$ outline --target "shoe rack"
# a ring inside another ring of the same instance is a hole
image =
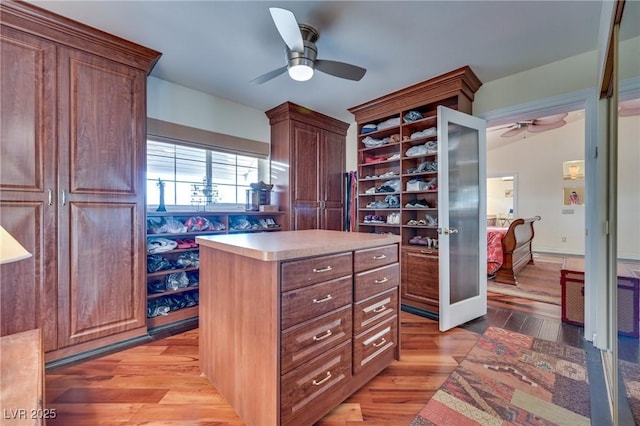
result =
[[[199,248],[195,241],[197,236],[257,232],[272,232],[281,230],[281,218],[284,212],[244,212],[240,211],[228,212],[200,212],[147,212],[147,231],[146,235],[147,257],[147,327],[151,330],[197,319],[199,314],[198,302],[199,298]]]
[[[469,67],[464,67],[349,109],[356,117],[358,135],[357,232],[388,233],[401,235],[402,304],[428,316],[437,315],[439,302],[438,225],[439,212],[449,208],[438,204],[438,177],[440,173],[447,173],[447,165],[440,162],[438,156],[438,128],[437,107],[441,105],[470,114],[474,95],[481,83]]]

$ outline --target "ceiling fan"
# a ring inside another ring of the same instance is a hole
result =
[[[501,137],[511,137],[526,131],[533,133],[537,133],[561,127],[566,124],[565,118],[567,117],[568,113],[563,113],[537,119],[519,121],[513,124],[501,127],[493,130],[498,130],[508,128],[508,130],[501,134]]]
[[[291,11],[279,8],[269,8],[270,12],[276,27],[286,45],[286,59],[287,65],[264,74],[252,80],[250,84],[262,84],[287,71],[293,80],[302,81],[309,80],[313,75],[315,69],[340,78],[358,81],[365,75],[366,69],[353,65],[337,61],[317,59],[317,48],[315,43],[319,37],[318,31],[309,25],[299,24]]]

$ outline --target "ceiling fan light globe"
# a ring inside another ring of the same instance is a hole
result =
[[[303,58],[294,58],[289,61],[288,68],[288,72],[291,78],[297,81],[306,81],[312,78],[314,73],[313,62],[307,59]]]

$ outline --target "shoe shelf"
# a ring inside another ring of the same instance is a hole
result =
[[[180,321],[197,320],[199,315],[198,298],[199,246],[194,242],[197,236],[209,235],[272,232],[281,230],[280,219],[284,212],[268,212],[242,211],[224,212],[220,211],[210,212],[181,212],[147,212],[147,245],[148,249],[147,256],[147,326],[150,330],[171,325]],[[184,280],[178,286],[173,282],[166,284],[173,274],[181,274],[172,278]],[[152,242],[162,240],[170,247],[160,249]],[[163,269],[157,270],[150,262],[166,263]],[[185,277],[189,278],[189,283],[185,285]],[[178,247],[181,245],[190,244],[190,247]],[[190,260],[193,264],[189,265]],[[191,282],[195,279],[196,283]]]
[[[348,109],[355,116],[358,147],[356,152],[358,167],[357,232],[393,232],[401,237],[402,303],[417,308],[437,313],[438,299],[438,211],[447,212],[449,207],[438,205],[438,182],[440,173],[448,173],[448,164],[442,163],[438,153],[438,106],[444,106],[467,114],[471,114],[474,95],[481,84],[470,68],[464,67],[399,90]],[[372,207],[373,202],[384,200],[384,196],[364,194],[370,187],[384,184],[387,173],[396,175],[400,183],[399,190],[393,194],[399,198],[399,206],[393,211],[400,214],[398,223],[388,226],[365,223],[365,216],[375,214],[388,217],[388,210]]]
[[[396,114],[388,115],[366,123],[359,123],[358,176],[358,232],[391,232],[401,236],[402,246],[411,247],[437,247],[438,225],[438,170],[437,103],[400,111]],[[398,206],[393,210],[401,214],[399,223],[371,223],[364,218],[376,213],[384,217],[390,209],[384,207],[384,199],[390,195],[397,196]],[[366,125],[372,126],[391,121],[399,122],[397,126],[362,134]],[[397,191],[385,193],[376,190],[391,180],[397,180],[399,185]],[[408,122],[403,118],[412,111],[414,115],[423,117]]]
[[[164,270],[153,272],[148,272],[147,274],[147,278],[152,278],[163,277],[167,275],[169,275],[173,273],[198,271],[200,267],[187,267],[189,268],[171,269]],[[158,254],[167,254],[165,253],[155,253]]]
[[[194,286],[190,287],[180,288],[176,290],[168,290],[164,292],[160,293],[149,293],[147,297],[148,300],[150,300],[161,297],[178,294],[192,291],[196,291],[198,290],[198,286]]]

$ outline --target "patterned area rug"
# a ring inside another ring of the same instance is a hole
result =
[[[560,273],[564,257],[558,256],[551,256],[534,254],[534,265],[528,265],[517,275],[518,285],[503,284],[490,279],[487,283],[488,291],[496,293],[519,297],[559,305],[561,304],[561,296]]]
[[[586,353],[581,349],[559,344],[491,326],[461,363],[434,395],[412,422],[410,426],[439,425],[465,426],[478,425],[590,425],[590,396]]]
[[[626,395],[634,420],[636,425],[640,424],[640,365],[636,363],[631,363],[620,359],[619,364],[620,371],[623,381]]]

